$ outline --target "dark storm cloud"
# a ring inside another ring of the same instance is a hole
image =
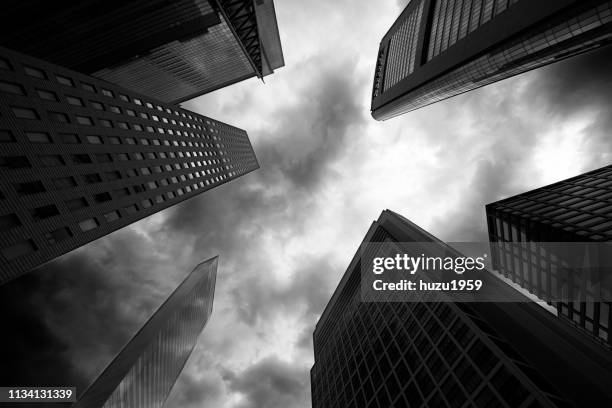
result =
[[[246,399],[236,407],[238,408],[283,408],[295,406],[307,406],[309,398],[309,375],[307,370],[285,362],[275,357],[269,357],[258,362],[239,373],[228,372],[225,378],[232,390],[241,394]]]
[[[2,347],[3,384],[60,385],[77,387],[79,393],[97,376],[161,302],[162,297],[168,295],[166,286],[147,275],[153,262],[141,240],[135,239],[133,231],[125,230],[112,236],[112,240],[104,239],[59,260],[45,265],[0,288],[0,298],[2,302],[3,317],[11,331],[11,336],[0,336]]]

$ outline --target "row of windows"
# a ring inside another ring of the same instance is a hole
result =
[[[88,92],[97,93],[109,98],[118,99],[124,102],[133,103],[135,106],[144,107],[180,117],[211,126],[217,127],[221,125],[202,117],[174,109],[167,108],[155,103],[144,101],[140,98],[133,98],[123,93],[114,91],[104,87],[98,87],[91,83],[80,81],[80,88]],[[58,74],[48,74],[45,70],[22,63],[23,71],[26,75],[39,79],[49,81],[51,77],[58,83],[66,87],[76,88],[77,84],[75,80],[64,75]],[[0,57],[0,69],[14,70],[14,68],[8,59]],[[9,86],[8,92],[16,93],[20,93],[20,89],[24,92],[20,85],[15,84],[18,88],[13,86]],[[192,127],[198,127],[187,123],[183,126]],[[5,85],[0,85],[0,90],[4,90]],[[77,106],[80,102],[74,101]],[[199,127],[200,131],[203,128]]]

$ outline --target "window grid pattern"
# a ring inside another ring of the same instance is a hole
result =
[[[594,241],[605,242],[612,240],[612,165],[597,170],[488,205],[487,212],[490,241],[503,243],[493,255],[493,262],[497,271],[556,308],[559,316],[563,317],[591,335],[607,347],[611,347],[610,327],[612,323],[611,303],[588,301],[594,298],[593,294],[579,282],[562,281],[556,271],[567,263],[546,252],[536,242]],[[569,291],[581,291],[585,293],[586,302],[556,301]],[[504,242],[532,242],[531,246],[503,245]]]
[[[0,282],[5,282],[44,262],[147,216],[258,168],[258,164],[245,131],[183,109],[142,97],[110,84],[5,50],[0,49],[0,135],[0,173],[0,220],[7,216],[6,228],[0,225]],[[45,90],[45,95],[52,94],[52,99],[41,98],[37,90]],[[1,84],[20,84],[19,90]],[[59,81],[58,75],[71,81]]]
[[[162,408],[175,382],[196,345],[198,337],[206,325],[212,313],[216,277],[217,257],[197,266],[188,277],[164,303],[88,389],[81,395],[75,407],[100,408]]]
[[[390,40],[384,79],[384,90],[388,89],[400,81],[414,71],[417,55],[417,47],[423,12],[424,0],[420,0],[417,5],[413,6],[412,12],[408,14],[392,36]]]
[[[517,3],[518,0],[513,1],[507,0],[437,0],[435,3],[430,33],[429,34],[427,60],[428,61],[443,52],[448,48],[483,24],[491,20],[496,16],[506,10],[512,5]]]
[[[445,74],[413,89],[388,104],[385,108],[384,118],[390,118],[501,80],[607,44],[612,36],[612,32],[609,28],[612,21],[612,1],[607,1],[564,21],[532,28],[529,32],[510,42],[500,44],[487,53],[461,65]]]
[[[360,263],[352,271],[347,283],[326,320],[318,323],[314,339],[315,363],[311,371],[311,381],[313,408],[330,408],[361,407],[374,408],[433,407],[497,406],[502,407],[531,406],[552,407],[558,399],[557,393],[548,393],[552,386],[536,376],[527,377],[526,372],[534,372],[522,358],[515,352],[509,356],[510,345],[495,335],[493,330],[467,305],[442,302],[362,302],[360,298]],[[383,228],[377,227],[370,241],[393,240]]]

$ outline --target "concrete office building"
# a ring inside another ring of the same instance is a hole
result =
[[[540,243],[555,242],[606,242],[612,240],[612,165],[486,205],[489,239],[494,244],[493,258],[495,269],[536,296],[556,307],[559,316],[572,323],[609,347],[612,343],[610,328],[612,323],[611,302],[594,302],[596,297],[587,289],[585,280],[581,279],[578,288],[561,278],[558,268],[564,260],[560,257],[552,259],[551,254],[543,255]],[[573,289],[585,294],[584,301],[575,301],[575,297],[569,292]],[[529,246],[503,243],[515,243],[534,242]],[[562,293],[568,293],[568,298],[562,299]]]
[[[608,386],[612,373],[612,356],[600,346],[563,323],[553,315],[486,271],[499,284],[495,290],[512,292],[512,297],[522,301],[501,303],[483,302],[451,302],[452,298],[431,302],[405,301],[363,301],[361,287],[361,263],[369,264],[372,249],[362,247],[355,255],[316,325],[313,341],[315,362],[311,370],[312,407],[319,408],[365,407],[370,408],[409,407],[538,407],[607,406],[612,400],[612,389]],[[387,210],[371,226],[364,239],[364,244],[382,242],[402,243],[440,242],[436,238],[400,215]],[[499,298],[507,298],[504,292]]]
[[[218,258],[214,257],[198,265],[166,300],[95,381],[79,397],[73,408],[161,408],[165,402],[212,313]]]
[[[257,169],[259,165],[245,131],[215,120],[129,91],[118,86],[4,49],[0,49],[0,284],[14,278],[43,263],[143,218]]]
[[[412,0],[382,39],[378,53],[374,79],[371,110],[374,118],[384,120],[527,71],[608,44],[612,36],[612,1],[599,0]]]
[[[0,45],[74,70],[94,76],[167,103],[176,104],[251,77],[263,78],[284,64],[273,0],[103,0],[70,1],[12,0],[3,3],[0,30]]]

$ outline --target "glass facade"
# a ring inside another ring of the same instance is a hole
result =
[[[78,399],[75,408],[158,408],[162,407],[193,349],[212,312],[218,257],[199,264],[116,357],[113,361],[85,392]]]
[[[538,242],[599,242],[612,240],[612,165],[594,171],[487,205],[487,217],[490,241],[503,244],[496,246],[493,261],[497,271],[545,301],[556,306],[558,314],[609,347],[612,343],[610,328],[612,321],[610,302],[588,302],[589,297],[593,298],[587,289],[585,302],[557,301],[564,291],[572,290],[567,282],[559,279],[558,268],[564,267],[564,260],[543,252]],[[502,245],[506,242],[532,242],[531,246]]]
[[[273,0],[252,1],[202,0],[151,1],[119,0],[50,3],[40,0],[11,1],[6,5],[0,29],[0,44],[8,48],[100,78],[167,103],[175,104],[254,76],[260,77],[271,74],[273,70],[284,65]]]
[[[136,94],[106,82],[0,48],[0,228],[0,284],[60,255],[161,210],[257,169],[259,165],[245,131],[201,115]]]
[[[559,4],[557,12],[538,20],[534,16],[532,25],[523,26],[530,10],[536,12],[539,8],[538,3],[524,0],[513,1],[475,0],[440,0],[430,2],[423,13],[423,18],[430,19],[429,31],[421,30],[420,39],[426,51],[421,59],[418,53],[414,70],[392,86],[381,89],[380,84],[386,84],[386,73],[398,69],[392,66],[396,61],[381,57],[389,53],[391,32],[387,34],[381,43],[379,52],[379,64],[376,68],[372,104],[372,113],[375,118],[383,120],[448,98],[468,91],[607,44],[612,37],[612,1],[575,2],[570,6]]]
[[[313,408],[367,407],[371,408],[408,407],[543,407],[564,406],[564,401],[547,381],[498,333],[488,323],[503,320],[502,316],[492,319],[481,314],[481,310],[495,308],[491,305],[441,302],[362,302],[360,293],[361,253],[357,252],[317,325],[314,334],[315,363],[311,370],[311,381]],[[408,221],[386,210],[369,230],[364,242],[408,241],[405,234],[389,232],[408,229],[410,235],[421,235],[417,242],[437,240]]]

